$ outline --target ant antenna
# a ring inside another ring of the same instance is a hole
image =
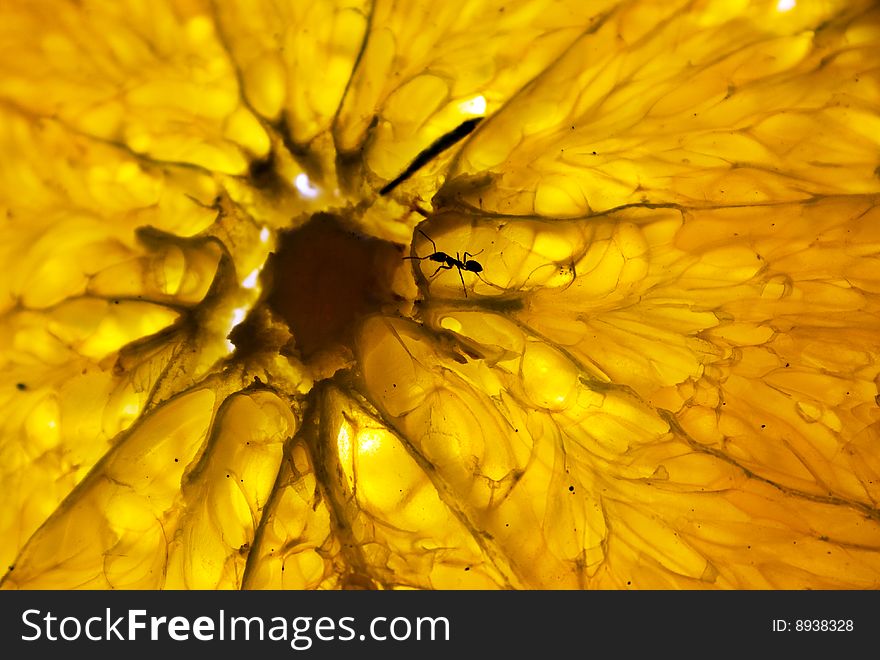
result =
[[[435,252],[437,252],[436,245],[435,243],[423,230],[419,229],[419,233],[421,233],[426,239],[430,241]]]

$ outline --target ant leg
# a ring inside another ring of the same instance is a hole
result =
[[[430,277],[429,279],[431,279],[436,276],[439,272],[440,270],[445,269],[452,269],[453,266],[448,264],[441,264]]]
[[[472,254],[468,252],[464,252],[464,259],[465,263],[470,257],[478,256],[477,255],[481,254],[484,250],[485,249],[481,249],[479,252],[475,253]]]
[[[457,264],[457,270],[458,270],[464,293],[465,297],[468,297],[466,286],[463,277],[461,266]],[[459,259],[459,254],[456,252],[456,258],[459,264],[463,262]],[[467,253],[464,254],[467,255]]]
[[[465,297],[468,297],[467,289],[466,288],[461,270],[461,268],[458,268],[458,270],[460,277]]]

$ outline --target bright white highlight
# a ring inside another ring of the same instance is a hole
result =
[[[315,199],[320,194],[320,189],[313,185],[308,176],[304,173],[299,173],[294,180],[294,184],[296,188],[302,196],[308,199]]]
[[[233,328],[239,324],[245,319],[247,312],[247,308],[243,307],[240,307],[233,310],[232,326]]]
[[[345,425],[340,426],[337,438],[337,449],[339,461],[343,465],[351,461],[351,436],[347,426]]]
[[[247,289],[251,289],[255,288],[260,274],[260,269],[256,267],[241,283],[242,287]]]
[[[246,307],[239,307],[234,309],[230,325],[227,334],[245,319],[248,311]],[[231,354],[235,349],[235,345],[227,338],[225,343],[227,349]]]
[[[779,0],[777,4],[777,11],[782,12],[786,12],[794,8],[796,4],[796,0]]]
[[[359,453],[364,454],[374,453],[380,448],[381,442],[381,437],[379,433],[372,431],[366,431],[360,435],[358,449]]]
[[[477,116],[482,116],[486,113],[487,104],[486,99],[481,95],[462,102],[459,104],[459,108],[462,113]]]
[[[268,227],[263,227],[260,232],[259,236],[261,243],[267,243],[270,237],[270,232]]]

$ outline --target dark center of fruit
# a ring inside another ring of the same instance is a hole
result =
[[[267,303],[274,315],[287,323],[295,340],[295,347],[302,359],[307,363],[322,355],[342,352],[342,357],[350,356],[356,327],[361,319],[380,310],[394,299],[391,287],[394,271],[400,267],[402,253],[399,246],[382,240],[361,235],[347,229],[339,218],[329,214],[317,214],[300,228],[280,234],[276,251],[271,255],[264,272],[269,289]]]

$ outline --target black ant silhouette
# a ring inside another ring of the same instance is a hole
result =
[[[475,273],[478,277],[483,278],[478,274],[483,271],[483,267],[479,262],[470,258],[480,254],[484,250],[471,254],[465,250],[463,260],[457,252],[455,257],[438,250],[434,241],[424,231],[418,230],[424,237],[431,242],[434,250],[432,254],[424,256],[412,256],[404,257],[404,259],[422,260],[429,259],[440,264],[429,279],[431,279],[437,275],[440,270],[448,270],[453,268],[457,268],[460,276],[465,297],[467,297],[467,291],[462,274],[462,270]]]

